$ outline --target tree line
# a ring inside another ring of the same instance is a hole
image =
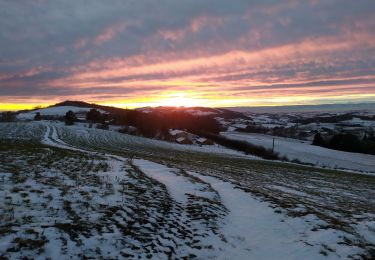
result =
[[[279,153],[275,152],[271,149],[267,149],[262,146],[255,145],[245,141],[235,140],[226,137],[221,135],[202,131],[198,131],[197,133],[198,135],[203,136],[212,140],[218,144],[219,144],[228,148],[240,151],[245,153],[246,154],[250,154],[261,157],[261,158],[271,160],[276,160],[289,161],[287,157],[285,156],[280,156]]]
[[[158,137],[158,138],[169,135],[169,129],[184,129],[189,132],[194,133],[200,131],[204,131],[217,134],[224,128],[211,116],[196,116],[183,111],[176,111],[159,113],[155,112],[146,113],[138,110],[128,110],[118,111],[111,113],[102,113],[98,110],[94,108],[87,112],[86,117],[86,121],[92,123],[120,125],[135,127],[140,135],[151,138]],[[71,125],[78,121],[75,115],[72,111],[68,111],[64,117],[65,125]]]
[[[375,136],[373,132],[366,132],[362,139],[356,135],[348,133],[341,133],[335,134],[330,137],[325,137],[319,133],[315,134],[312,144],[315,145],[332,149],[350,152],[364,153],[369,154],[375,154]]]

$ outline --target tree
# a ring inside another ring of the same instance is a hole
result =
[[[15,121],[16,117],[16,114],[12,112],[8,111],[10,112],[3,112],[2,115],[1,121],[6,122],[11,122]]]
[[[351,152],[361,152],[361,143],[359,139],[356,135],[352,134],[338,134],[333,136],[329,143],[329,147],[333,149]]]
[[[319,132],[315,134],[312,144],[318,146],[324,146],[325,144],[325,142],[323,138]]]
[[[34,118],[34,120],[39,121],[42,119],[40,112],[37,112]]]
[[[101,124],[97,125],[98,130],[99,129],[108,130],[109,128],[109,124],[105,121],[104,120]]]
[[[76,116],[73,111],[69,110],[66,114],[64,118],[65,120],[65,124],[68,125],[73,125],[76,120],[77,120]]]
[[[367,135],[366,133],[367,141],[375,142],[375,134],[373,128],[370,128],[367,133]]]
[[[96,123],[102,122],[102,120],[103,118],[101,113],[96,109],[90,109],[89,113],[88,111],[86,115],[86,120],[91,122]]]

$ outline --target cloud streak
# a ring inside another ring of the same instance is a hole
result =
[[[366,100],[375,96],[375,32],[375,2],[370,0],[356,2],[347,0],[317,1],[236,0],[230,1],[199,0],[119,1],[91,1],[89,6],[84,0],[70,1],[0,1],[0,103],[27,103],[41,101],[48,97],[52,102],[68,99],[81,99],[132,106],[136,104],[157,103],[172,93],[183,94],[201,101],[203,105],[244,105],[286,103],[285,94],[290,96],[289,104],[308,102],[320,103],[328,100],[334,102]]]

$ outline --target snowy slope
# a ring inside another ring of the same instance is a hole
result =
[[[219,112],[207,111],[202,111],[198,109],[189,109],[187,110],[186,111],[186,112],[192,114],[192,115],[201,116],[206,116],[216,114]]]
[[[320,244],[327,244],[334,253],[330,255],[329,259],[339,259],[347,256],[349,247],[343,246],[337,246],[342,237],[346,235],[342,232],[328,229],[316,231],[312,228],[316,225],[325,225],[325,222],[312,215],[308,215],[302,218],[294,218],[275,213],[268,203],[261,201],[241,190],[236,189],[234,185],[214,177],[206,176],[189,171],[185,176],[179,174],[177,169],[171,168],[145,160],[135,160],[134,164],[149,177],[165,184],[173,199],[188,207],[189,196],[193,195],[208,201],[216,201],[224,206],[229,211],[221,221],[218,231],[222,239],[209,232],[203,242],[214,245],[211,254],[214,258],[225,259],[314,259],[322,258]],[[193,251],[200,258],[206,258],[210,255],[203,250]],[[204,186],[209,187],[215,192],[204,190]]]
[[[339,151],[311,145],[310,142],[302,141],[294,139],[278,137],[274,136],[251,133],[223,132],[222,134],[229,138],[239,140],[247,141],[253,144],[262,146],[268,148],[272,148],[273,137],[275,140],[275,151],[280,153],[282,155],[286,155],[290,160],[297,159],[303,162],[328,167],[370,172],[375,172],[375,156],[366,154],[354,153]]]
[[[367,120],[363,120],[359,118],[355,117],[351,120],[344,121],[341,123],[356,124],[366,127],[371,127],[375,128],[375,121]]]
[[[33,120],[35,116],[38,112],[42,115],[57,116],[63,116],[67,113],[65,112],[71,111],[77,114],[81,113],[85,113],[89,111],[91,108],[84,107],[66,106],[55,106],[57,107],[52,107],[44,108],[28,112],[18,114],[17,117],[18,120]],[[98,110],[102,113],[104,112],[102,111]]]
[[[0,124],[0,131],[10,133],[1,137],[25,138],[34,132],[49,148],[42,146],[36,152],[28,147],[24,151],[16,145],[11,146],[14,151],[0,150],[0,195],[6,200],[0,200],[0,217],[6,222],[0,222],[0,227],[11,227],[10,231],[4,229],[4,235],[0,235],[0,256],[18,259],[24,257],[43,259],[47,257],[73,259],[85,257],[97,259],[134,258],[166,259],[170,258],[227,259],[359,259],[373,250],[375,215],[370,198],[374,197],[373,177],[360,174],[330,172],[312,168],[294,168],[287,164],[280,164],[251,160],[231,154],[224,155],[224,149],[218,154],[194,154],[192,150],[176,150],[177,145],[167,146],[160,142],[79,126],[67,127],[59,123],[46,122]],[[13,164],[18,165],[19,174],[10,174]],[[38,242],[36,249],[31,247],[20,249],[24,245],[35,245],[34,240]],[[134,148],[139,150],[134,159],[128,159],[127,155],[134,155]],[[168,150],[172,152],[165,157],[159,157]],[[13,230],[13,220],[18,223]],[[184,162],[194,168],[188,168]]]

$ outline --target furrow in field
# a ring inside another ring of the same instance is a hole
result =
[[[375,222],[374,201],[374,176],[368,176],[265,161],[250,160],[230,154],[210,154],[181,149],[178,145],[157,145],[161,142],[106,131],[79,127],[66,127],[59,124],[34,124],[26,125],[17,124],[11,135],[16,138],[30,137],[33,131],[42,139],[41,129],[48,132],[43,136],[48,137],[46,144],[92,156],[100,154],[110,164],[122,163],[125,167],[124,171],[111,170],[106,173],[116,191],[109,201],[99,204],[111,203],[120,198],[123,204],[111,204],[110,216],[102,219],[105,232],[127,234],[119,247],[132,254],[155,257],[172,256],[191,256],[196,255],[202,258],[224,256],[228,258],[259,257],[266,256],[270,258],[281,257],[293,259],[294,254],[297,258],[318,259],[326,255],[333,259],[352,257],[357,258],[370,256],[375,247],[373,226]],[[130,242],[129,238],[136,241],[132,249],[126,247]],[[145,243],[150,246],[147,250],[141,245]],[[151,222],[145,229],[141,227]],[[134,160],[124,159],[134,157]]]

